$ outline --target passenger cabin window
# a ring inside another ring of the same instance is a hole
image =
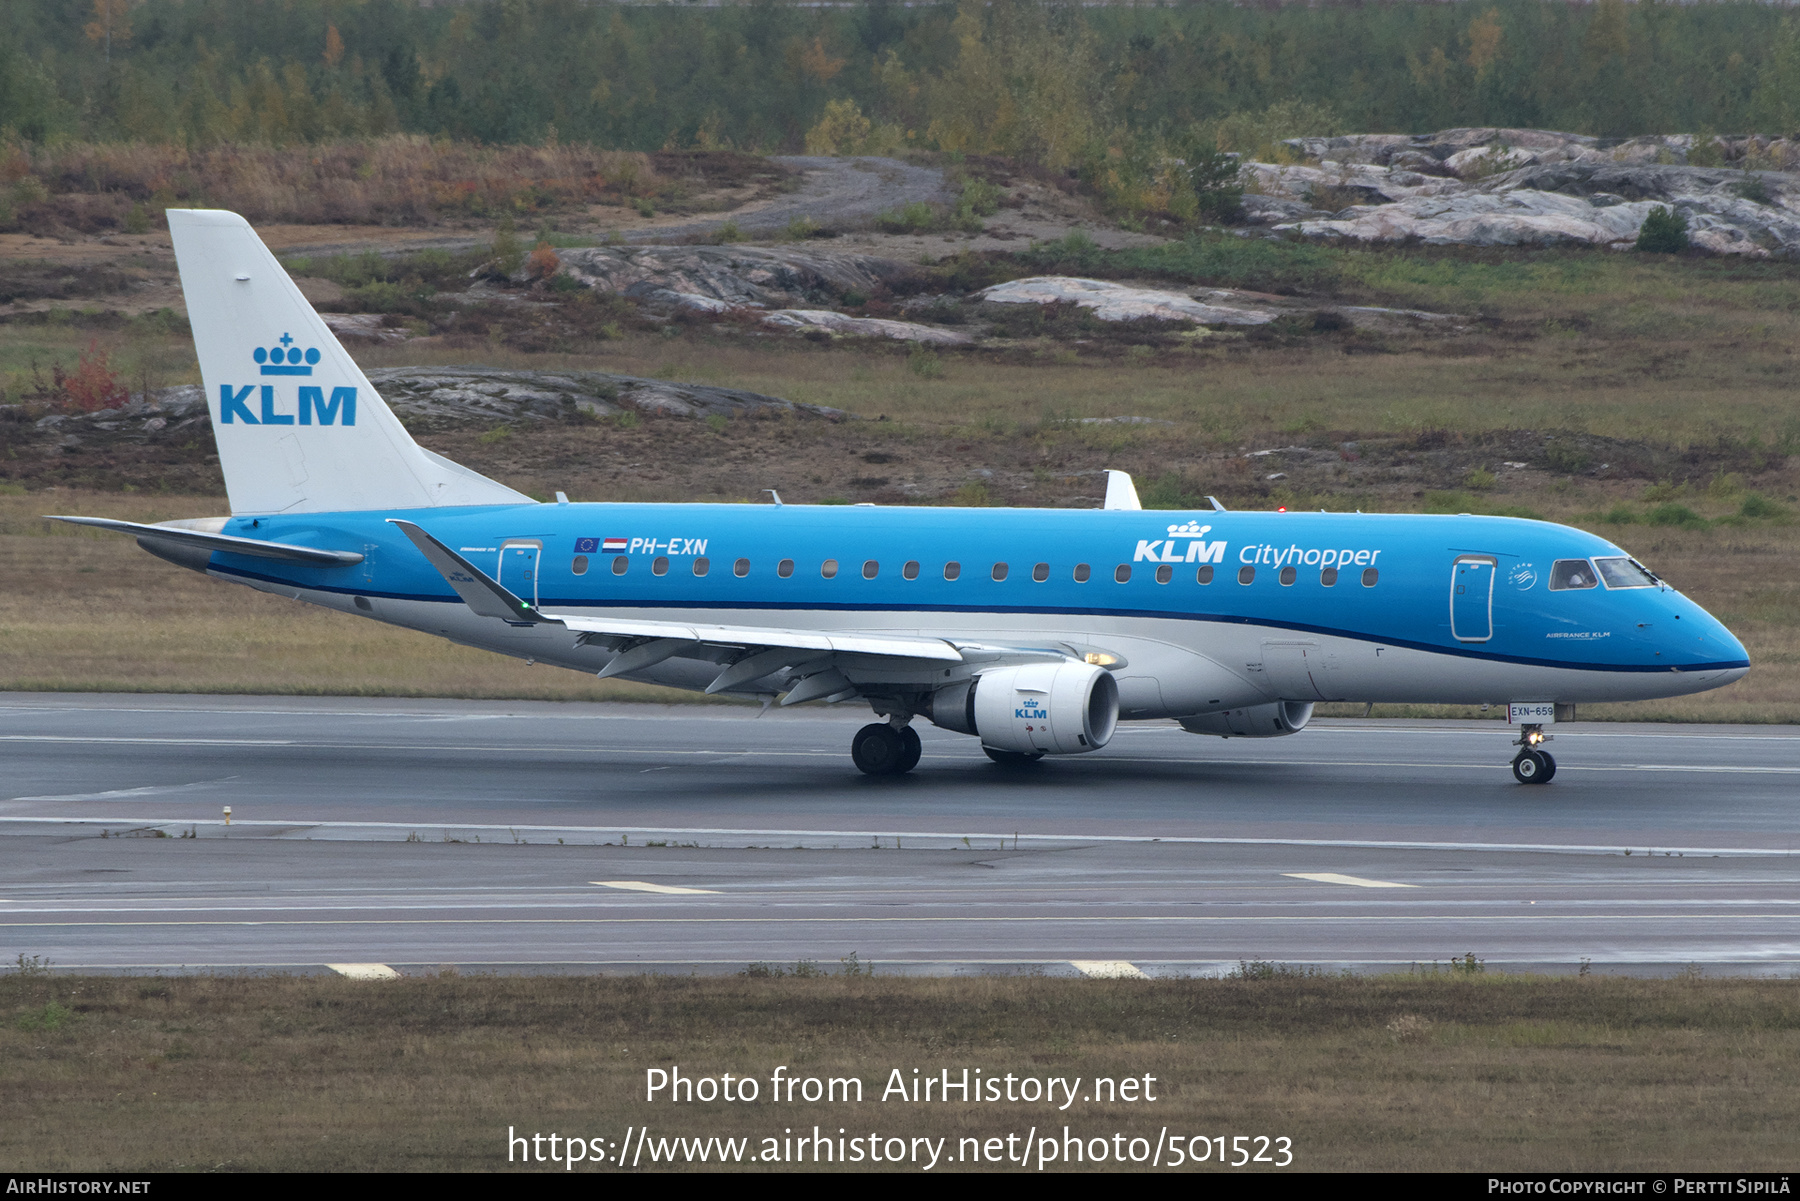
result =
[[[1374,587],[1378,583],[1379,575],[1378,569],[1370,567],[1363,570],[1361,578],[1361,582],[1364,587]]]
[[[1210,565],[1206,565],[1198,568],[1196,575],[1196,582],[1201,585],[1208,585],[1213,581],[1214,575],[1214,568]]]
[[[784,559],[779,562],[777,570],[778,577],[785,579],[789,578],[793,575],[794,569],[794,561],[790,559]]]
[[[821,574],[824,579],[832,579],[838,574],[839,566],[838,561],[834,559],[826,559],[821,566]]]
[[[746,558],[740,558],[735,561],[733,570],[735,575],[740,578],[748,576],[750,568],[750,560]]]
[[[1579,590],[1595,588],[1598,584],[1598,577],[1592,565],[1586,559],[1556,560],[1552,568],[1549,586],[1549,590]]]
[[[1321,570],[1320,577],[1320,582],[1323,587],[1333,587],[1337,581],[1338,577],[1338,569],[1335,567],[1328,567]]]
[[[879,566],[878,561],[870,560],[864,563],[862,569],[862,574],[865,579],[873,579],[877,578],[879,571]]]
[[[652,567],[653,575],[658,576],[662,576],[666,575],[669,565],[669,558],[660,556],[653,560]]]
[[[578,555],[573,558],[571,567],[572,573],[578,576],[585,575],[589,568],[589,560],[587,556],[583,555]]]
[[[907,580],[916,580],[920,573],[920,564],[916,561],[909,561],[904,564],[902,571],[903,578]]]
[[[1074,582],[1085,583],[1090,579],[1091,573],[1091,566],[1085,563],[1081,563],[1074,568],[1073,575]]]
[[[997,582],[1003,581],[1007,578],[1009,569],[1007,563],[997,563],[993,565],[991,573],[992,579]]]
[[[708,574],[710,567],[709,559],[703,557],[694,559],[692,567],[693,574],[697,577],[703,577]]]
[[[1130,565],[1124,564],[1119,564],[1115,571],[1115,580],[1120,583],[1124,583],[1130,580],[1132,572]]]
[[[1238,580],[1241,585],[1248,585],[1253,582],[1256,574],[1254,566],[1250,565],[1246,565],[1241,567],[1238,573]]]
[[[944,567],[943,572],[944,579],[948,581],[953,581],[959,578],[961,569],[959,562],[947,562]]]
[[[619,576],[626,574],[629,564],[629,560],[627,556],[620,555],[614,558],[612,565],[612,573]]]
[[[1290,565],[1282,568],[1279,574],[1279,581],[1282,586],[1290,586],[1294,584],[1297,578],[1297,569]]]
[[[1171,582],[1173,571],[1169,565],[1158,566],[1155,577],[1158,584],[1167,584]]]
[[[1594,558],[1593,563],[1599,570],[1602,581],[1609,590],[1654,587],[1661,585],[1659,578],[1636,561],[1626,557]]]
[[[1033,580],[1040,583],[1048,581],[1050,570],[1048,563],[1039,563],[1034,566],[1032,573]]]

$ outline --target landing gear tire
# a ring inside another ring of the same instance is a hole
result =
[[[1527,749],[1512,761],[1512,771],[1517,781],[1522,784],[1545,784],[1555,772],[1554,761],[1547,753]]]
[[[983,745],[982,750],[996,764],[1006,768],[1022,768],[1035,763],[1043,757],[1043,753],[1027,753],[1010,751],[993,748]]]
[[[865,725],[853,738],[851,750],[854,763],[865,774],[877,776],[902,774],[915,764],[919,754],[917,734],[909,728],[903,732],[895,730],[889,723],[882,722]],[[911,735],[910,745],[906,736]]]
[[[922,744],[919,734],[910,725],[899,731],[903,749],[902,759],[895,774],[903,774],[911,771],[919,762],[922,752]]]

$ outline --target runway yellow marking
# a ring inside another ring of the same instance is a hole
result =
[[[708,890],[635,881],[594,881],[589,883],[599,886],[630,891],[661,894],[686,895],[717,895],[719,890]]]
[[[1283,873],[1284,876],[1323,883],[1344,885],[1368,888],[1417,888],[1417,885],[1376,880],[1329,872],[1320,873]]]
[[[1085,961],[1069,961],[1084,977],[1096,979],[1148,979],[1147,975],[1133,964],[1125,961]]]
[[[384,964],[376,963],[345,963],[343,964],[325,964],[328,968],[348,978],[363,980],[382,980],[399,979],[399,973],[394,969]]]

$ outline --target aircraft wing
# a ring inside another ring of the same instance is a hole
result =
[[[579,643],[604,645],[619,653],[597,674],[602,678],[642,671],[669,658],[695,658],[722,664],[722,670],[705,691],[712,693],[736,690],[761,678],[786,670],[791,681],[783,705],[805,700],[849,696],[862,690],[854,677],[884,676],[930,668],[932,664],[1055,661],[1076,657],[1063,647],[1026,647],[881,632],[827,632],[774,627],[548,613],[521,599],[412,521],[389,519],[411,540],[473,611],[518,625],[541,624],[561,625],[575,633]]]
[[[349,565],[363,562],[362,553],[321,549],[162,525],[150,525],[98,517],[47,515],[47,519],[121,532],[135,536],[140,540],[149,539],[207,550],[331,566]]]

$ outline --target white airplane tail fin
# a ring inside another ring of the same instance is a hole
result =
[[[243,217],[227,211],[171,209],[167,214],[232,513],[266,514],[532,503],[526,496],[417,445]]]

